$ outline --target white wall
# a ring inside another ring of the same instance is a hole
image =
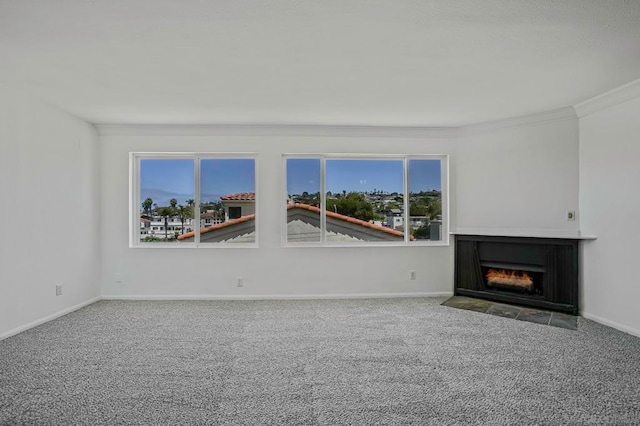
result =
[[[3,226],[0,247],[0,338],[14,334],[29,326],[67,311],[99,296],[99,230],[97,152],[98,137],[94,127],[60,111],[28,98],[7,87],[0,86],[0,222]],[[63,284],[63,295],[55,297],[55,286],[58,282]]]
[[[124,135],[101,136],[100,153],[102,168],[102,202],[105,209],[102,231],[103,295],[108,296],[194,296],[205,295],[241,297],[246,296],[283,296],[376,294],[450,292],[452,288],[453,257],[451,247],[281,248],[282,183],[283,179],[282,154],[312,152],[449,153],[453,150],[446,140],[438,138],[420,141],[412,139],[267,136],[215,136],[215,130],[203,135],[168,135],[161,129],[151,128],[152,135],[128,136]],[[135,151],[256,152],[258,156],[258,203],[259,249],[224,248],[206,249],[186,249],[128,248],[128,207],[129,181],[128,154]],[[235,287],[237,275],[244,278],[244,288]],[[413,281],[408,278],[410,269],[416,270],[418,279]],[[115,274],[121,274],[123,283],[116,283]]]
[[[581,224],[583,232],[597,235],[597,240],[583,243],[582,281],[583,315],[640,336],[640,286],[637,279],[640,260],[640,191],[638,186],[640,182],[640,97],[603,109],[580,118],[580,209],[582,213]]]
[[[527,234],[564,235],[579,232],[579,220],[567,221],[567,211],[578,211],[578,123],[575,117],[559,118],[533,124],[519,125],[471,134],[459,140],[456,154],[457,186],[455,195],[457,203],[456,216],[457,230],[481,229],[498,231],[504,229],[512,232],[519,230]]]
[[[294,129],[281,136],[249,129],[225,131],[216,128],[136,127],[100,127],[101,192],[104,215],[102,226],[102,286],[104,295],[116,297],[175,296],[189,297],[208,296],[222,297],[448,293],[453,291],[453,247],[281,248],[282,153],[340,153],[451,154],[451,229],[458,227],[577,230],[577,222],[567,222],[564,216],[567,209],[578,210],[577,119],[571,118],[490,131],[471,137],[458,138],[455,132],[438,132],[422,137],[406,135],[407,131],[398,131],[403,137],[394,136],[392,131],[369,130],[365,136],[339,136],[340,130],[321,137],[301,131],[304,136],[292,136]],[[135,151],[147,152],[180,151],[227,152],[258,152],[258,174],[260,245],[259,249],[186,249],[128,248],[128,202],[129,186],[128,154]],[[240,289],[234,286],[237,275],[244,277],[244,287]],[[417,270],[417,280],[409,281],[409,272]],[[523,169],[515,169],[513,161],[523,165]],[[117,273],[124,282],[116,283]]]

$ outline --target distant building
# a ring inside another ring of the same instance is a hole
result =
[[[140,217],[140,234],[141,238],[143,238],[149,234],[151,224],[151,220],[147,217]]]
[[[193,219],[187,217],[183,224],[178,216],[167,217],[167,228],[165,233],[165,220],[163,216],[158,216],[152,215],[151,217],[145,216],[140,216],[140,238],[153,237],[160,239],[173,239],[176,237],[176,233],[181,233],[184,229],[185,233],[193,228]]]
[[[393,208],[388,211],[391,213],[387,215],[385,221],[386,226],[396,230],[404,230],[405,224],[404,213],[402,209]]]
[[[209,226],[217,224],[222,223],[226,220],[223,219],[218,217],[214,212],[209,210],[202,213],[200,215],[201,226]]]
[[[237,193],[235,194],[225,195],[221,197],[225,212],[225,220],[237,219],[244,216],[255,214],[255,193]]]

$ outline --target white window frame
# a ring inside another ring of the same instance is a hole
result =
[[[129,248],[147,248],[151,249],[166,248],[180,249],[191,248],[258,248],[260,213],[259,215],[258,172],[258,153],[236,152],[215,153],[199,152],[129,152]],[[255,228],[254,233],[254,242],[200,242],[200,235],[200,161],[209,159],[254,159],[255,217],[254,224]],[[140,160],[158,160],[169,159],[182,159],[194,161],[194,230],[194,242],[186,242],[174,243],[162,242],[146,243],[140,242],[140,207],[143,200],[140,200]]]
[[[419,247],[430,246],[450,246],[449,231],[450,227],[449,208],[449,154],[421,154],[415,155],[393,154],[376,154],[334,153],[330,154],[288,153],[282,155],[283,184],[283,197],[281,201],[282,217],[281,247],[360,247],[383,246]],[[410,233],[406,226],[403,241],[390,241],[326,242],[326,190],[325,186],[326,178],[326,160],[403,160],[403,194],[404,210],[403,217],[405,225],[409,223],[409,160],[440,160],[441,170],[441,190],[442,216],[441,239],[436,241],[424,240],[410,240]],[[287,176],[287,159],[320,159],[320,242],[289,242],[287,235],[287,203],[288,199]]]

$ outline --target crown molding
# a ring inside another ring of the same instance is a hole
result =
[[[284,124],[264,125],[243,124],[235,125],[183,125],[131,124],[96,124],[95,126],[100,136],[241,136],[245,137],[276,136],[309,137],[370,137],[401,138],[446,138],[455,136],[458,128],[448,127],[415,127],[393,126],[361,126],[339,125],[288,125]]]
[[[574,108],[578,117],[581,118],[598,111],[623,103],[632,99],[640,97],[640,79],[639,79],[594,97],[585,101],[575,105]]]
[[[262,124],[232,124],[194,125],[182,124],[178,125],[154,124],[94,124],[100,136],[229,136],[252,137],[274,136],[305,137],[354,137],[413,138],[450,138],[483,133],[505,128],[525,126],[543,122],[567,119],[577,119],[576,112],[572,106],[553,110],[488,122],[457,127],[384,126],[321,125],[277,124],[270,125]]]
[[[467,136],[494,131],[505,128],[528,126],[534,124],[559,120],[572,119],[578,119],[575,110],[571,107],[565,107],[552,110],[520,116],[487,122],[469,125],[458,128],[459,136]]]

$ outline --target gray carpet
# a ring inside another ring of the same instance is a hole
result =
[[[640,339],[581,318],[576,331],[518,321],[439,305],[445,298],[300,301],[183,301],[149,302],[101,301],[68,315],[0,342],[0,425],[86,425],[147,424],[152,425],[205,424],[370,425],[376,424],[455,425],[640,425]]]

